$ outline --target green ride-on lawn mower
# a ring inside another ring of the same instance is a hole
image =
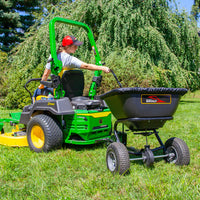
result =
[[[11,113],[11,119],[0,119],[0,144],[11,146],[29,146],[32,151],[39,152],[46,152],[59,147],[64,143],[80,145],[87,145],[106,140],[110,138],[111,132],[111,112],[104,102],[96,97],[96,92],[97,88],[100,84],[102,78],[101,71],[95,71],[88,97],[83,97],[84,81],[83,71],[79,70],[75,70],[65,71],[60,79],[58,75],[62,70],[62,64],[60,60],[58,60],[56,51],[55,28],[55,22],[63,23],[80,27],[86,31],[96,59],[96,65],[102,65],[98,51],[91,30],[86,24],[79,22],[56,17],[50,21],[49,26],[50,35],[51,61],[51,81],[43,81],[39,78],[31,79],[25,84],[25,88],[29,93],[32,99],[32,104],[24,107],[23,111],[20,113]],[[42,91],[40,95],[34,94],[34,98],[26,86],[33,81],[41,81],[42,84],[45,85],[47,90]],[[4,122],[10,122],[14,129],[9,133],[5,133],[3,128]],[[24,128],[19,129],[18,124],[25,124]],[[52,97],[48,97],[50,93]]]
[[[55,30],[54,26],[56,22],[64,23],[81,27],[86,30],[96,61],[96,65],[102,65],[98,51],[91,31],[88,26],[83,23],[61,18],[55,18],[50,21],[49,28],[50,33],[51,63],[51,80],[45,82],[40,79],[31,79],[25,84],[25,88],[29,93],[32,99],[32,104],[24,107],[22,113],[12,113],[10,119],[0,119],[0,144],[11,146],[29,146],[32,151],[39,152],[46,152],[59,147],[64,143],[79,145],[87,145],[105,141],[110,143],[107,149],[106,157],[107,167],[112,173],[126,174],[129,170],[130,166],[130,161],[142,160],[148,167],[153,164],[155,159],[164,158],[167,162],[179,165],[188,165],[190,161],[189,149],[184,141],[175,137],[168,139],[164,144],[158,134],[158,129],[162,127],[167,120],[172,120],[180,99],[187,91],[187,89],[181,88],[123,88],[113,71],[111,70],[120,87],[99,96],[96,95],[96,91],[101,82],[101,71],[95,71],[90,88],[88,97],[83,97],[84,79],[82,71],[78,70],[65,71],[62,77],[57,76],[62,70],[62,63],[58,60],[56,51]],[[135,135],[142,135],[146,137],[146,143],[142,149],[137,149],[133,147],[128,147],[127,142],[127,134],[124,125]],[[45,90],[39,94],[35,91],[33,96],[26,86],[32,81],[39,81],[46,86]],[[152,149],[148,143],[147,137],[154,134],[160,146]],[[4,122],[9,122],[14,127],[11,133],[5,133],[3,128]],[[112,132],[111,111],[116,119],[113,130],[114,134]],[[24,124],[24,128],[20,129],[18,124]],[[122,130],[117,129],[119,124],[122,124]]]

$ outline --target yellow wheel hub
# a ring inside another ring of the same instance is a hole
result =
[[[43,147],[45,142],[45,138],[43,130],[40,126],[36,125],[35,124],[32,128],[31,133],[31,140],[33,144],[36,148],[41,148]]]

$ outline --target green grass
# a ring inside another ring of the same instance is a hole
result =
[[[107,170],[105,158],[106,152],[106,146],[101,144],[84,147],[76,146],[71,146],[47,153],[35,153],[30,151],[28,147],[22,148],[15,148],[0,146],[0,199],[15,199],[19,200],[24,199],[62,199],[85,200],[120,199],[140,199],[144,200],[153,199],[173,199],[193,200],[200,199],[200,104],[200,92],[187,94],[181,101],[172,121],[168,121],[163,128],[159,129],[160,136],[164,142],[171,137],[178,137],[184,140],[190,149],[191,159],[190,165],[186,166],[177,166],[167,163],[163,160],[155,161],[153,168],[148,168],[140,162],[132,162],[130,167],[131,173],[126,176],[113,175]],[[145,143],[145,138],[140,136],[129,133],[128,138],[129,143],[133,146],[142,148]],[[11,111],[0,108],[0,117],[4,117]],[[158,145],[153,136],[149,136],[149,141],[152,147]]]

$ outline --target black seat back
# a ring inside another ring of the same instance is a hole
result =
[[[84,85],[84,76],[82,71],[80,70],[69,70],[64,72],[62,77],[61,79],[61,83],[63,88],[65,92],[65,97],[69,97],[70,99],[74,97],[81,96],[83,95]]]

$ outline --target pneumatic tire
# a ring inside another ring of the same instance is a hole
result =
[[[1,134],[4,134],[4,128],[1,129]]]
[[[107,168],[114,174],[119,173],[120,175],[124,175],[129,173],[130,163],[128,151],[124,144],[117,142],[113,142],[108,146],[106,156]]]
[[[28,124],[27,129],[27,138],[30,149],[36,152],[47,152],[53,149],[60,148],[63,142],[63,133],[61,128],[57,121],[56,121],[51,117],[47,115],[41,114],[33,117]]]
[[[165,142],[166,154],[170,154],[169,155],[166,159],[167,162],[176,164],[177,165],[189,165],[190,161],[190,155],[189,150],[187,145],[184,141],[179,138],[174,137],[169,139]]]

